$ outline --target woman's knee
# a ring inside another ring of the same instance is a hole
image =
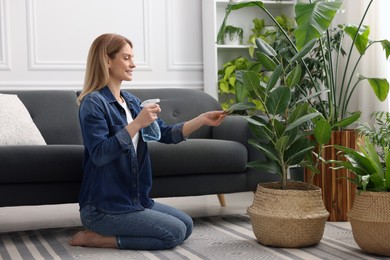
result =
[[[174,225],[169,226],[166,230],[167,234],[164,239],[166,248],[172,248],[177,246],[183,243],[184,240],[188,238],[188,229],[186,225],[181,221],[177,221]]]

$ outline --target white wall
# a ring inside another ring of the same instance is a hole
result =
[[[137,67],[134,73],[134,81],[125,84],[126,87],[178,87],[203,89],[202,33],[201,8],[201,0],[41,0],[0,0],[0,89],[82,89],[86,59],[89,47],[92,42],[98,35],[108,32],[121,34],[131,39],[134,45],[135,60]]]

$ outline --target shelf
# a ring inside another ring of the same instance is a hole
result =
[[[219,49],[247,49],[251,46],[253,45],[228,45],[218,44],[217,47]]]
[[[265,4],[263,5],[292,5],[296,4],[296,1],[294,0],[289,0],[277,1],[273,1],[267,0],[269,1],[261,1]],[[232,2],[229,0],[216,0],[217,4],[221,4],[225,5],[229,3],[233,3],[231,4],[245,2],[251,2],[249,1],[240,1]]]
[[[204,91],[218,100],[218,71],[225,63],[238,57],[250,57],[249,50],[252,45],[247,43],[253,27],[253,18],[264,19],[266,24],[274,24],[271,18],[262,10],[255,6],[233,11],[227,21],[227,25],[232,25],[243,29],[243,45],[224,45],[216,43],[217,35],[226,13],[226,6],[229,4],[237,4],[251,1],[243,0],[238,0],[236,3],[229,0],[202,0],[203,57],[203,65],[204,87]],[[263,2],[268,12],[275,17],[282,14],[291,17],[295,17],[295,5],[298,0],[288,0],[276,1],[266,0],[261,2]]]

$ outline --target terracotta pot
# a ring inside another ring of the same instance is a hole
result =
[[[356,195],[353,207],[348,213],[348,215],[351,225],[354,238],[356,242],[363,251],[374,254],[386,256],[390,256],[390,192],[362,192]]]
[[[281,185],[279,181],[277,183],[266,183],[258,185],[255,195],[253,203],[247,210],[250,217],[254,233],[258,241],[262,244],[267,246],[297,248],[311,246],[317,244],[322,238],[326,221],[329,214],[325,208],[322,199],[321,188],[301,182],[288,182],[286,190],[279,189]]]

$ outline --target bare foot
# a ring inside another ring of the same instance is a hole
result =
[[[96,247],[113,248],[117,248],[116,239],[115,237],[111,237],[103,236],[94,232],[87,230],[83,230],[85,231],[80,231],[75,234],[69,242],[70,245],[75,246]]]

